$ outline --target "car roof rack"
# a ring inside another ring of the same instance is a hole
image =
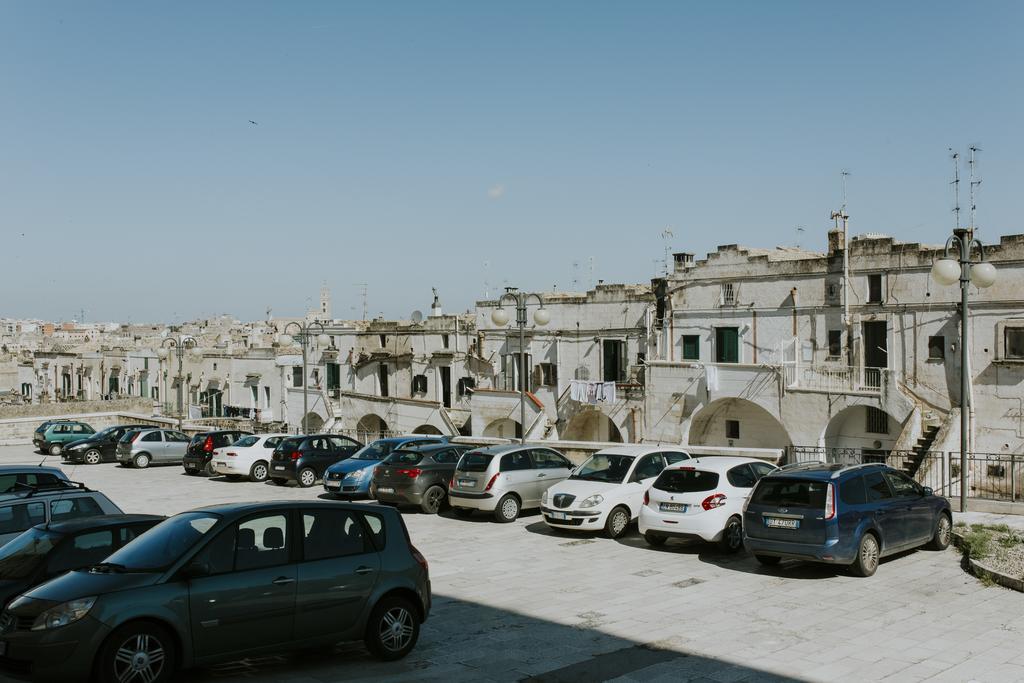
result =
[[[15,482],[14,487],[10,492],[16,494],[26,491],[25,499],[41,493],[48,493],[56,491],[66,492],[68,490],[91,491],[85,483],[59,479],[54,482],[45,484],[26,484],[22,482]]]

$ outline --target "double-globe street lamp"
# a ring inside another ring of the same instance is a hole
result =
[[[986,288],[995,283],[997,276],[996,268],[984,259],[984,249],[982,243],[973,236],[973,230],[965,228],[956,228],[946,243],[943,257],[934,263],[931,272],[933,279],[941,285],[949,286],[959,281],[961,290],[960,318],[960,349],[961,353],[960,372],[961,377],[960,402],[961,416],[960,445],[960,512],[967,512],[968,478],[968,457],[970,422],[968,409],[970,389],[969,337],[968,333],[969,285],[973,283],[980,288]],[[971,261],[971,253],[976,246],[979,256],[979,261]],[[950,250],[957,249],[951,259]]]
[[[544,305],[544,301],[539,294],[520,292],[514,287],[507,287],[505,293],[498,299],[498,307],[491,313],[491,320],[498,327],[504,327],[509,321],[509,314],[503,307],[504,301],[509,301],[516,306],[516,325],[519,330],[519,359],[520,423],[521,443],[525,444],[527,431],[526,418],[526,384],[527,378],[525,336],[525,329],[527,325],[527,307],[532,299],[536,301],[538,308],[534,313],[533,318],[537,326],[545,326],[550,320],[550,314]]]
[[[325,327],[319,321],[301,322],[292,321],[285,326],[283,334],[278,338],[282,345],[290,345],[293,340],[298,342],[302,350],[302,359],[303,377],[302,381],[303,393],[303,415],[301,421],[301,433],[307,433],[308,403],[308,388],[307,355],[308,348],[315,340],[324,346],[330,342],[329,336],[325,334]],[[290,329],[295,331],[289,333]]]
[[[183,359],[186,351],[197,347],[198,343],[195,338],[189,335],[182,335],[176,338],[170,337],[164,339],[158,352],[158,356],[165,361],[169,356],[169,350],[175,354],[178,362],[176,379],[178,384],[177,403],[178,431],[182,430],[183,414]]]

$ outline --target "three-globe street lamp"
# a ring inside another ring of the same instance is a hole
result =
[[[178,428],[181,432],[183,419],[183,360],[186,350],[197,348],[198,343],[196,339],[189,335],[182,335],[176,338],[170,337],[164,339],[158,352],[158,356],[165,361],[169,356],[169,349],[176,355],[178,363],[176,380],[178,384],[177,403]]]
[[[509,315],[501,305],[507,300],[515,304],[516,310],[516,325],[519,330],[519,372],[521,443],[525,444],[527,428],[526,421],[526,383],[527,377],[525,341],[525,329],[527,325],[527,307],[532,297],[540,307],[534,312],[533,319],[538,326],[545,326],[550,320],[550,315],[544,304],[542,297],[538,294],[520,292],[514,287],[506,287],[506,292],[498,299],[498,307],[491,313],[491,320],[497,327],[504,327],[509,321]]]
[[[996,268],[984,259],[984,248],[981,242],[973,236],[973,230],[957,227],[946,243],[943,257],[933,264],[931,275],[938,284],[949,286],[959,281],[961,290],[960,372],[961,376],[960,402],[961,416],[960,451],[960,512],[967,512],[968,478],[968,455],[970,422],[968,408],[970,388],[968,326],[969,284],[973,283],[980,288],[986,288],[995,283],[997,276]],[[979,261],[971,261],[971,250],[976,247],[979,255]],[[957,248],[954,258],[950,258],[950,248]]]
[[[315,340],[324,346],[330,342],[329,336],[325,334],[325,327],[318,321],[303,323],[292,321],[285,326],[284,333],[278,339],[284,345],[290,345],[293,340],[298,342],[302,350],[302,358],[303,378],[302,382],[303,392],[303,414],[301,422],[301,433],[307,433],[308,398],[307,349]],[[292,334],[288,334],[291,329],[295,330]]]

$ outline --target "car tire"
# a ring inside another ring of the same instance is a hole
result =
[[[498,502],[493,514],[496,522],[503,523],[511,523],[517,519],[521,511],[521,505],[519,499],[514,495],[510,493],[504,495]]]
[[[862,577],[869,577],[873,575],[877,569],[880,557],[880,549],[877,537],[873,533],[867,532],[862,537],[858,545],[857,556],[853,563],[850,566],[852,572],[856,575]]]
[[[721,539],[719,544],[722,551],[728,553],[733,554],[739,552],[743,547],[742,522],[738,516],[733,516],[727,522]]]
[[[428,488],[423,495],[420,507],[421,511],[426,514],[437,514],[441,509],[444,503],[446,496],[445,488],[435,485]]]
[[[413,648],[418,640],[420,625],[417,611],[411,602],[401,597],[393,596],[382,599],[374,608],[368,620],[364,641],[367,648],[376,657],[385,661],[393,661],[405,657]]]
[[[775,566],[779,564],[782,558],[776,556],[758,555],[754,555],[757,562],[764,566],[769,567]]]
[[[177,664],[177,646],[174,637],[167,629],[150,622],[139,621],[128,623],[114,630],[106,639],[100,648],[96,659],[95,680],[104,681],[133,680],[145,680],[151,683],[165,683],[173,678]],[[131,674],[131,668],[141,663],[146,664],[148,668]]]
[[[475,510],[471,508],[453,507],[453,512],[457,517],[465,519],[471,518]]]
[[[134,457],[133,462],[133,466],[136,468],[143,469],[147,467],[150,463],[150,456],[146,453],[139,453]]]
[[[92,465],[99,464],[102,460],[102,456],[99,450],[95,449],[90,449],[85,452],[83,458],[83,462],[87,465]]]
[[[62,453],[62,448],[61,444],[53,444],[49,446],[48,451],[49,455],[54,456],[58,456]]]
[[[300,470],[297,474],[297,483],[302,488],[311,488],[316,482],[317,478],[316,473],[312,468],[307,467]]]
[[[286,479],[274,478],[272,480],[273,484],[274,484],[278,486],[284,486],[288,483]]]
[[[655,534],[647,531],[643,536],[647,544],[653,547],[660,547],[665,545],[668,539],[664,536]]]
[[[631,519],[629,509],[623,506],[617,506],[611,510],[608,515],[605,526],[605,532],[610,538],[615,539],[622,537],[628,529]]]
[[[267,481],[269,471],[267,463],[263,461],[258,461],[252,465],[249,475],[250,480],[258,483]]]
[[[212,460],[203,468],[203,474],[208,477],[212,477],[216,475],[216,473],[213,468]]]
[[[928,545],[929,549],[940,551],[946,550],[951,542],[952,524],[950,516],[944,512],[940,514],[935,527],[935,531],[931,540]]]

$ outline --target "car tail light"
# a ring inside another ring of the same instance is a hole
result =
[[[206,452],[213,452],[214,446],[212,437],[207,437],[204,443],[203,450]]]
[[[650,491],[649,489],[644,491],[643,504],[647,506],[650,502]]]
[[[396,474],[409,477],[410,478],[416,478],[422,473],[422,469],[418,468],[405,468],[396,470]]]
[[[429,567],[428,562],[421,552],[414,546],[410,546],[411,554],[417,563],[422,567],[425,572],[429,572]]]
[[[825,519],[828,520],[834,519],[836,514],[834,488],[834,484],[829,483],[826,490],[825,509]]]
[[[455,476],[453,476],[449,483],[449,487],[450,489],[454,489],[456,485],[456,481]]]
[[[300,458],[301,454],[299,451],[293,451],[290,455],[290,460],[295,461],[296,461]]]
[[[727,498],[724,494],[716,493],[706,498],[702,501],[701,505],[704,510],[711,510],[725,505]]]
[[[500,472],[494,474],[488,482],[484,490],[485,492],[490,491],[493,486],[500,475]]]

